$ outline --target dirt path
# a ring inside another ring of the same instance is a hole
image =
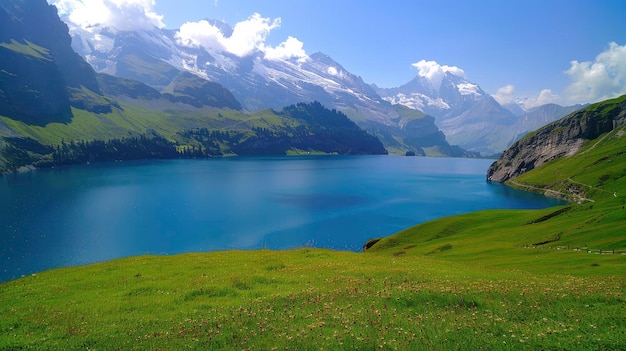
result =
[[[513,180],[509,180],[509,184],[510,183],[518,187],[523,188],[532,189],[540,191],[544,193],[548,196],[558,197],[557,194],[566,199],[574,197],[572,198],[576,199],[578,203],[586,202],[595,202],[594,200],[583,197],[570,193],[566,193],[550,189],[535,186],[523,183],[518,182]],[[580,184],[587,186],[591,188],[591,186],[581,183]],[[578,182],[571,181],[577,184]]]

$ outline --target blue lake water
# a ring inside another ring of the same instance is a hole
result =
[[[148,161],[89,165],[37,171],[0,177],[0,282],[55,267],[85,264],[139,254],[167,254],[234,249],[286,249],[306,246],[358,251],[369,238],[389,235],[411,226],[431,219],[483,209],[502,208],[540,208],[559,204],[557,200],[511,189],[505,186],[485,182],[485,173],[492,160],[385,156],[291,156],[254,158],[238,157],[221,159]]]

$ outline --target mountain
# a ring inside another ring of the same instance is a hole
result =
[[[450,142],[468,150],[478,152],[486,156],[499,154],[514,142],[527,133],[583,107],[578,105],[564,107],[556,104],[548,104],[528,110],[521,99],[504,106],[499,104],[493,97],[486,93],[477,84],[466,80],[461,72],[444,72],[440,81],[418,75],[409,82],[399,87],[387,89],[372,86],[386,101],[419,110],[435,117],[436,122]]]
[[[525,106],[524,104],[525,100],[523,99],[516,99],[515,101],[501,104],[503,107],[510,111],[513,115],[518,116],[524,115],[524,114],[528,112],[528,110]]]
[[[626,95],[619,98],[600,102],[574,112],[527,135],[515,143],[503,153],[499,159],[490,166],[487,176],[489,181],[504,182],[513,179],[554,159],[574,155],[591,141],[604,134],[626,125]],[[623,134],[623,130],[615,136],[621,138]],[[568,189],[578,189],[575,186]],[[617,154],[623,154],[622,150]]]
[[[0,7],[0,145],[0,173],[17,170],[21,167],[50,166],[87,162],[144,158],[207,157],[229,154],[281,154],[295,152],[316,152],[358,154],[387,154],[380,141],[357,126],[339,111],[326,109],[319,103],[296,105],[277,111],[268,109],[251,113],[243,113],[241,105],[229,90],[218,84],[181,70],[149,71],[154,67],[137,65],[131,67],[137,75],[169,74],[162,89],[158,90],[138,81],[95,72],[72,48],[67,26],[60,20],[54,7],[41,0],[5,0]],[[171,67],[165,62],[162,67]]]
[[[460,72],[442,72],[439,80],[428,78],[419,74],[407,83],[397,88],[384,88],[374,87],[384,100],[419,110],[435,117],[436,122],[451,143],[456,144],[465,149],[487,155],[498,153],[504,149],[509,141],[501,134],[515,123],[516,118],[510,111],[504,108],[492,97],[486,93],[476,84],[469,81]]]
[[[73,39],[73,48],[99,72],[141,81],[162,92],[166,90],[183,70],[228,88],[246,111],[255,111],[267,108],[275,109],[300,102],[318,101],[324,105],[344,113],[360,126],[383,141],[390,152],[403,154],[407,151],[425,155],[470,156],[477,155],[449,145],[430,117],[415,123],[416,114],[409,119],[390,103],[382,99],[373,88],[360,77],[352,74],[326,54],[315,53],[305,57],[294,57],[283,59],[268,59],[263,52],[256,51],[242,57],[219,50],[208,50],[200,46],[184,44],[176,35],[178,31],[156,28],[133,31],[120,31],[114,28],[95,26],[85,29],[74,26],[67,19]],[[232,29],[227,24],[217,21],[209,21],[221,29],[225,36],[232,34]],[[415,138],[423,138],[421,142],[415,142]]]

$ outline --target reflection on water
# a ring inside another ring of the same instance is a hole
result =
[[[0,263],[0,281],[54,267],[83,264],[138,254],[174,254],[182,252],[264,248],[279,249],[312,246],[358,251],[367,239],[389,235],[418,223],[439,217],[490,208],[538,208],[554,205],[557,201],[485,181],[485,172],[492,160],[376,156],[312,156],[300,157],[231,158],[212,160],[179,160],[101,164],[38,171],[2,177],[0,183]]]

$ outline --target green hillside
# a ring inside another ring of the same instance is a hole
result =
[[[510,182],[536,190],[558,192],[575,185],[582,189],[580,202],[542,210],[490,210],[430,221],[378,241],[363,254],[315,249],[279,251],[257,250],[134,257],[86,266],[53,270],[0,284],[0,349],[237,349],[269,350],[274,349],[317,350],[321,349],[538,350],[622,350],[626,348],[626,254],[626,213],[623,195],[626,166],[623,157],[626,130],[623,125],[590,141],[573,156],[552,161]]]
[[[626,126],[622,126],[589,141],[574,155],[556,159],[518,177],[507,181],[509,185],[529,191],[540,192],[550,196],[569,199],[572,203],[561,207],[537,211],[488,211],[441,219],[415,227],[381,241],[373,247],[371,251],[382,252],[388,251],[399,252],[403,247],[412,246],[410,250],[457,260],[478,261],[483,255],[500,256],[498,260],[490,263],[499,266],[507,266],[519,261],[519,265],[531,264],[537,248],[586,248],[596,250],[626,250],[626,136]],[[597,111],[596,116],[601,120],[617,104],[626,98],[616,99],[590,106],[586,111]],[[534,254],[513,255],[526,246]],[[583,262],[592,261],[591,256],[583,255]],[[590,267],[581,262],[582,271]]]

